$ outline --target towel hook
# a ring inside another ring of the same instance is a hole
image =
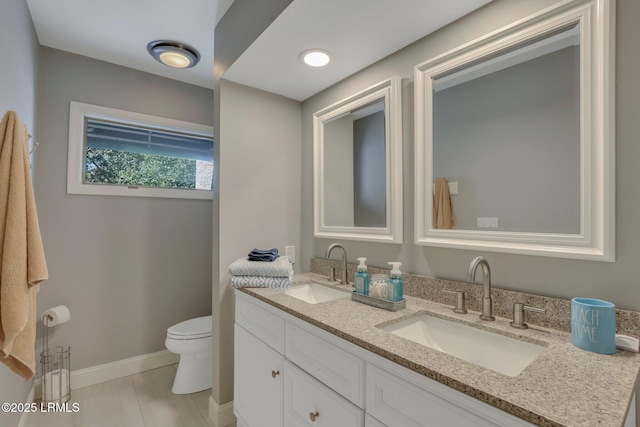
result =
[[[39,145],[39,143],[35,142],[34,143],[33,148],[30,150],[28,154],[31,155],[36,149]],[[30,140],[32,139],[32,135],[30,134],[28,134],[28,139]]]

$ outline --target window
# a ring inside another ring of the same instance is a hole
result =
[[[69,154],[67,192],[73,194],[107,195],[212,199],[211,185],[213,170],[213,131],[212,127],[81,103],[72,101],[70,107]]]

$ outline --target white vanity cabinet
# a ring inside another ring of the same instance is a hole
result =
[[[235,360],[235,386],[234,407],[239,427],[326,426],[335,427],[441,427],[466,427],[489,426],[524,427],[532,424],[372,353],[244,293],[236,291]]]

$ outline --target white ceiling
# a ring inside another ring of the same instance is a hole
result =
[[[213,71],[214,27],[234,0],[114,0],[102,1],[72,0],[26,0],[32,17],[40,44],[46,46],[105,61],[208,88],[213,88]],[[201,56],[201,62],[191,69],[173,69],[157,62],[148,54],[146,47],[148,43],[159,39],[168,39],[185,43],[197,49]]]
[[[224,75],[226,79],[299,100],[303,100],[481,6],[491,0],[294,0]],[[98,1],[76,0],[26,0],[33,20],[40,44],[204,87],[213,88],[214,27],[234,0],[120,0]],[[194,46],[202,56],[200,63],[192,69],[173,69],[156,62],[146,51],[147,43],[159,39],[175,40]],[[326,68],[314,69],[303,65],[298,58],[302,51],[316,46],[332,52],[333,60]]]
[[[491,1],[489,0],[295,0],[285,10],[224,74],[225,79],[289,97],[301,101],[476,9]],[[320,48],[332,52],[331,64],[321,68],[308,67],[299,60],[300,53],[311,48]]]

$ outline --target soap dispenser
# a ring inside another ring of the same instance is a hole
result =
[[[365,263],[367,259],[363,257],[357,259],[360,263],[357,268],[357,272],[355,276],[355,292],[362,295],[369,295],[369,275],[367,271],[367,267]]]
[[[392,302],[397,302],[403,300],[403,290],[404,286],[402,278],[402,274],[400,270],[401,262],[389,262],[392,267],[390,278],[388,281],[388,288],[387,299]]]

